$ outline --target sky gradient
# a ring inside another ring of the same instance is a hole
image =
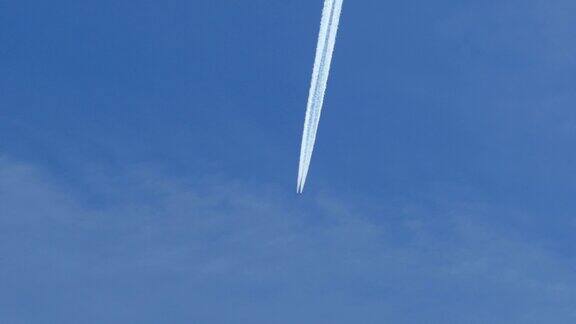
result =
[[[19,0],[0,4],[0,318],[1,323],[572,323],[576,322],[576,149],[576,28],[576,2],[568,0],[431,1],[345,1],[318,138],[304,196],[294,192],[302,127],[323,1],[211,0],[130,1]]]

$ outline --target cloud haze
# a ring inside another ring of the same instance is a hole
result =
[[[4,159],[0,164],[1,285],[0,300],[4,322],[19,323],[39,321],[46,317],[62,322],[198,322],[224,323],[249,321],[255,323],[350,323],[363,313],[363,322],[442,323],[448,322],[493,323],[567,323],[575,319],[576,277],[572,270],[574,263],[535,240],[503,227],[494,227],[482,221],[486,214],[507,213],[484,205],[452,201],[439,210],[424,206],[383,201],[376,204],[378,211],[370,210],[360,204],[325,193],[295,205],[274,188],[253,188],[232,180],[206,179],[206,186],[193,187],[149,169],[128,175],[122,182],[131,184],[133,193],[118,191],[112,185],[103,194],[123,203],[105,207],[88,206],[64,188],[54,184],[39,169]],[[145,202],[131,198],[134,193],[151,197]],[[114,182],[103,178],[92,181]]]

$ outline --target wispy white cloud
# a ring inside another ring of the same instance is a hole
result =
[[[496,208],[456,202],[444,213],[433,212],[425,206],[399,206],[383,201],[377,203],[385,212],[374,213],[375,208],[326,193],[312,198],[309,203],[299,202],[275,189],[263,190],[234,181],[209,179],[197,187],[147,169],[133,173],[118,183],[130,183],[129,187],[109,188],[107,193],[123,203],[101,208],[89,207],[34,168],[5,160],[0,163],[0,264],[0,306],[12,310],[5,318],[24,321],[34,319],[35,314],[78,322],[93,318],[108,322],[141,320],[150,321],[160,320],[167,309],[184,318],[212,323],[238,321],[247,316],[257,323],[292,323],[296,322],[349,323],[362,311],[368,322],[467,322],[471,317],[479,323],[541,322],[545,320],[560,323],[574,320],[576,277],[572,272],[573,261],[544,247],[537,241],[503,227],[487,224],[482,220],[486,213],[503,213]]]

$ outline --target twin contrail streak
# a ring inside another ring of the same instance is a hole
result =
[[[313,151],[320,117],[333,54],[341,11],[343,0],[325,0],[322,15],[321,24],[316,52],[316,56],[313,71],[305,119],[301,148],[297,187],[297,192],[302,193],[308,172]]]

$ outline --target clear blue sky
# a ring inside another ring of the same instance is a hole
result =
[[[128,1],[20,0],[0,3],[0,323],[576,323],[576,33],[574,0],[469,0],[345,1],[337,45],[315,152],[304,196],[295,195],[299,147],[322,4],[322,0],[253,1],[209,0]]]

